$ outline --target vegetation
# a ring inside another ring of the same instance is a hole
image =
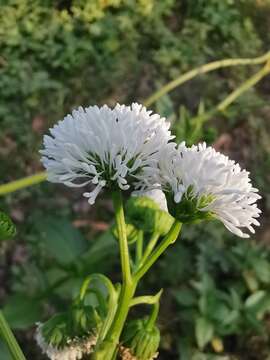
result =
[[[1,182],[5,183],[41,170],[38,151],[43,135],[51,125],[76,106],[90,104],[143,102],[164,85],[192,69],[209,62],[226,58],[251,58],[261,56],[269,50],[270,36],[270,2],[266,0],[75,0],[2,0],[0,6],[0,116],[1,120],[0,145],[1,166],[0,171]],[[251,87],[226,107],[216,108],[227,96],[261,69],[264,63],[255,65],[224,67],[195,78],[161,97],[149,106],[172,121],[177,139],[190,143],[203,140],[229,155],[251,171],[256,185],[264,196],[260,205],[263,210],[262,227],[256,239],[246,240],[237,239],[226,232],[217,224],[192,227],[185,225],[183,238],[162,259],[157,269],[146,278],[140,291],[151,293],[164,287],[168,295],[161,299],[161,313],[159,321],[162,337],[160,359],[201,360],[266,360],[270,358],[269,339],[270,280],[269,217],[270,204],[269,89],[269,77],[265,76],[255,87]],[[93,210],[82,198],[80,189],[70,191],[60,186],[44,183],[1,197],[0,208],[10,215],[17,227],[17,234],[14,239],[6,241],[0,239],[0,299],[4,314],[17,335],[28,359],[42,359],[33,339],[35,321],[45,320],[64,307],[76,295],[83,280],[92,272],[105,272],[117,280],[120,274],[114,254],[117,248],[111,229],[113,214],[110,201],[104,197]],[[0,342],[0,359],[11,359],[4,344]],[[0,215],[0,223],[5,220],[5,230],[15,231],[12,223]]]

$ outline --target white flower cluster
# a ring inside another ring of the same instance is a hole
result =
[[[92,205],[102,188],[130,190],[138,194],[158,189],[172,194],[176,205],[184,199],[190,199],[196,202],[199,211],[208,212],[222,221],[225,226],[236,235],[243,237],[249,237],[242,231],[243,227],[254,233],[253,225],[259,225],[257,219],[260,213],[256,203],[260,197],[257,193],[257,189],[252,187],[248,172],[241,169],[238,164],[204,144],[193,146],[189,148],[183,143],[178,146],[169,140],[173,138],[169,129],[169,123],[158,115],[146,110],[142,105],[134,103],[130,106],[116,104],[115,108],[91,106],[85,109],[81,108],[72,112],[50,130],[51,136],[44,136],[44,149],[41,150],[43,163],[47,171],[49,181],[63,183],[68,186],[89,186],[91,191],[83,193]],[[167,209],[166,203],[159,193],[151,192],[151,196],[157,198],[163,209]]]
[[[89,335],[89,337],[81,338],[70,339],[66,345],[61,348],[57,348],[47,343],[42,334],[42,324],[38,324],[36,335],[36,340],[43,353],[47,355],[49,359],[54,360],[78,360],[82,359],[84,355],[87,355],[92,353],[97,341],[97,337],[93,335]]]
[[[164,152],[160,159],[160,183],[163,189],[172,193],[176,204],[181,202],[184,196],[190,199],[195,199],[199,210],[212,213],[215,217],[222,221],[225,226],[233,233],[241,237],[249,237],[249,235],[243,232],[240,228],[246,228],[254,233],[253,225],[260,225],[256,218],[258,218],[261,212],[258,208],[256,202],[260,197],[257,189],[253,187],[250,181],[249,174],[246,170],[241,170],[240,166],[226,156],[216,151],[211,147],[207,147],[205,143],[187,148],[184,142],[177,147],[171,145],[166,148],[166,155]]]
[[[157,114],[153,114],[141,105],[135,103],[130,106],[117,105],[112,109],[105,105],[100,108],[96,106],[91,106],[85,109],[81,107],[67,116],[50,130],[51,136],[44,136],[44,150],[41,150],[43,164],[47,170],[49,181],[61,183],[70,186],[82,186],[90,184],[96,185],[93,191],[84,193],[85,197],[89,198],[89,203],[93,204],[97,196],[103,187],[118,187],[124,191],[132,187],[136,187],[138,183],[143,182],[147,183],[155,174],[157,170],[158,154],[160,149],[172,138],[169,130],[169,124]]]

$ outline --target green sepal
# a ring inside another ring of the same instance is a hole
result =
[[[126,225],[127,239],[129,244],[132,244],[136,242],[137,240],[139,231],[138,230],[134,225],[127,223]],[[117,228],[116,225],[113,225],[111,229],[113,235],[117,240],[118,238]]]
[[[57,348],[61,348],[65,346],[71,339],[78,338],[82,338],[89,335],[92,331],[93,334],[97,332],[101,325],[102,320],[97,313],[97,311],[91,306],[80,304],[76,304],[71,307],[68,312],[60,313],[55,315],[51,318],[41,325],[41,331],[44,338],[47,343]]]
[[[69,338],[68,333],[69,333],[68,328],[68,318],[66,313],[60,313],[55,315],[44,323],[42,324],[41,331],[44,338],[47,343],[57,348],[62,347],[66,344]]]
[[[169,212],[171,214],[178,220],[182,223],[199,223],[203,221],[207,221],[212,220],[215,218],[214,214],[209,211],[202,211],[201,209],[207,206],[213,199],[209,196],[202,196],[199,200],[191,195],[191,190],[184,194],[179,203],[175,203],[174,199],[172,194],[166,194],[166,196]]]
[[[153,200],[147,197],[131,197],[128,201],[126,207],[126,215],[128,223],[133,224],[136,228],[145,232],[152,233],[157,233],[162,236],[166,235],[169,231],[174,221],[174,219],[167,211],[161,210],[158,204]]]
[[[122,337],[122,343],[124,347],[129,348],[132,354],[136,359],[141,360],[147,360],[151,359],[157,353],[160,341],[160,331],[156,325],[148,326],[149,320],[149,316],[144,319],[139,319],[131,321],[125,326]]]
[[[91,306],[75,305],[77,306],[72,307],[70,314],[71,319],[70,320],[70,327],[74,336],[79,336],[79,337],[84,335],[90,330],[88,329],[93,329],[97,330],[100,326],[101,322],[101,319],[98,314],[96,310]]]
[[[4,213],[0,211],[0,240],[8,239],[14,237],[16,233],[16,229],[15,226],[9,216]]]

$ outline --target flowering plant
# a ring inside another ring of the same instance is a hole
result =
[[[231,233],[244,238],[249,237],[247,230],[254,233],[254,225],[258,227],[260,211],[257,206],[258,192],[252,185],[247,171],[241,169],[238,164],[204,144],[188,146],[184,143],[176,144],[170,130],[170,123],[137,103],[130,106],[117,105],[113,108],[92,106],[75,110],[51,129],[50,134],[44,137],[44,147],[41,151],[43,164],[47,171],[0,186],[0,196],[46,180],[72,187],[82,187],[86,189],[83,194],[93,206],[101,191],[109,192],[113,202],[115,214],[115,223],[110,230],[119,243],[122,282],[114,284],[103,274],[91,274],[84,280],[79,293],[66,311],[56,314],[44,323],[37,323],[36,339],[43,352],[52,360],[73,360],[87,358],[98,360],[113,360],[117,358],[136,360],[150,360],[157,357],[160,338],[157,320],[162,289],[155,295],[138,296],[136,292],[140,281],[168,247],[176,241],[180,234],[182,224],[216,220],[220,220]],[[263,56],[253,59],[229,59],[206,64],[183,75],[166,85],[146,100],[145,104],[150,105],[169,91],[198,75],[223,67],[252,64],[265,64],[262,68],[210,111],[201,111],[189,121],[193,134],[188,138],[189,144],[200,138],[200,132],[204,123],[218,112],[223,111],[235,100],[270,72],[269,52]],[[3,315],[0,310],[0,333],[5,340],[14,359],[21,360],[25,358]],[[131,307],[146,303],[152,308],[148,316],[130,321],[128,315]],[[12,237],[15,233],[15,228],[7,215],[1,214],[0,237]],[[94,303],[89,301],[89,294],[95,297]]]
[[[183,223],[192,223],[217,219],[223,222],[226,228],[238,236],[245,237],[249,236],[244,229],[254,232],[253,225],[259,225],[257,219],[260,213],[256,202],[260,197],[257,191],[251,184],[248,172],[241,169],[238,164],[204,144],[188,147],[183,143],[178,145],[173,142],[169,122],[138,104],[132,104],[131,106],[117,105],[112,109],[106,106],[99,107],[80,108],[66,117],[50,130],[51,134],[44,137],[44,148],[41,152],[43,163],[47,171],[49,181],[61,183],[71,187],[86,187],[85,195],[90,205],[94,204],[99,193],[103,190],[111,192],[115,213],[115,225],[112,230],[119,243],[122,278],[122,284],[113,284],[110,279],[101,274],[92,274],[84,281],[79,295],[66,313],[57,314],[45,323],[37,326],[37,342],[51,360],[76,360],[88,355],[97,360],[129,359],[150,360],[157,357],[160,338],[159,331],[156,323],[157,319],[161,292],[152,296],[136,296],[136,290],[141,279],[169,246],[177,240]],[[149,304],[152,308],[149,316],[142,319],[128,321],[129,308],[141,304]],[[87,305],[86,296],[89,291],[95,292],[98,304],[94,307]],[[107,291],[100,293],[93,284],[98,279]]]

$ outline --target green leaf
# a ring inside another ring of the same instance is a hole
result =
[[[78,264],[83,274],[87,275],[92,272],[103,272],[111,267],[111,265],[115,263],[117,258],[115,256],[118,250],[114,237],[110,229],[100,236],[93,240],[93,244],[80,258],[80,263]]]
[[[265,297],[266,296],[266,292],[263,290],[259,290],[248,297],[245,302],[245,307],[248,308],[253,308],[257,306]]]
[[[196,305],[197,301],[197,299],[196,295],[193,290],[186,288],[187,289],[182,289],[174,292],[173,294],[178,304],[187,307]]]
[[[265,259],[256,259],[253,265],[255,273],[259,279],[261,281],[264,283],[269,284],[270,280],[270,266],[269,262]]]
[[[4,213],[0,211],[0,240],[8,239],[16,235],[16,230],[15,226],[9,217],[9,216]]]
[[[214,334],[214,327],[206,318],[200,317],[196,319],[195,330],[197,343],[200,349],[203,349],[207,343],[211,340]]]
[[[39,226],[39,230],[41,235],[41,240],[51,256],[55,258],[59,263],[66,264],[74,262],[80,255],[84,253],[87,248],[87,242],[78,230],[72,226],[72,225],[67,219],[63,218],[55,218],[49,217],[42,222]]]
[[[41,317],[41,303],[32,299],[28,297],[24,294],[17,294],[8,298],[6,306],[3,309],[3,313],[5,317],[11,328],[16,329],[25,329],[35,324]]]

